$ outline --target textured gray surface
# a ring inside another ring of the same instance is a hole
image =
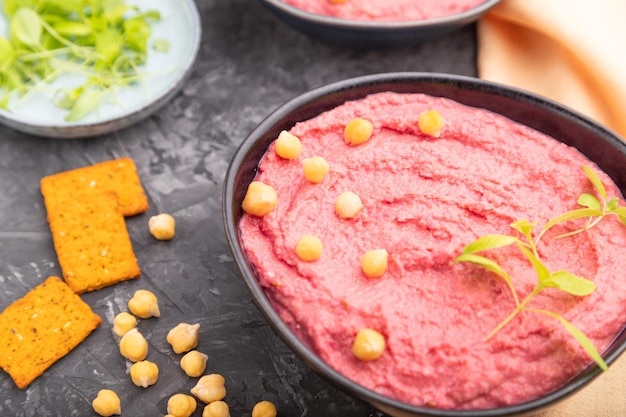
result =
[[[151,205],[149,212],[126,220],[142,273],[141,278],[81,296],[103,319],[103,324],[81,345],[49,369],[25,390],[17,389],[8,375],[0,371],[0,416],[94,416],[90,403],[100,388],[112,388],[120,394],[124,416],[164,416],[168,397],[174,393],[188,391],[197,380],[185,376],[179,367],[179,356],[173,353],[164,338],[168,330],[179,322],[201,323],[199,350],[209,354],[208,371],[225,375],[228,401],[233,416],[249,415],[253,404],[264,398],[277,403],[280,416],[383,416],[377,411],[339,391],[313,373],[277,338],[253,303],[230,256],[221,224],[221,189],[223,176],[234,150],[245,136],[276,107],[297,95],[323,84],[369,73],[400,71],[428,71],[475,75],[475,28],[471,26],[426,43],[390,50],[357,51],[325,45],[292,30],[256,2],[248,0],[205,0],[197,2],[203,24],[203,41],[195,70],[179,95],[157,114],[130,128],[101,137],[81,140],[57,140],[28,136],[0,125],[0,310],[51,275],[60,275],[38,182],[46,175],[125,155],[134,158]],[[137,289],[152,289],[160,299],[162,317],[143,320],[138,325],[150,342],[149,358],[160,365],[160,380],[147,390],[133,385],[128,375],[128,365],[119,354],[110,323]],[[177,218],[177,236],[170,242],[158,242],[149,235],[147,224],[149,216],[166,211]],[[193,416],[201,416],[200,406]]]

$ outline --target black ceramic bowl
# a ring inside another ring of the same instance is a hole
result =
[[[487,0],[478,6],[459,14],[426,20],[393,22],[382,22],[351,20],[314,14],[292,6],[281,0],[259,0],[283,21],[300,32],[327,43],[345,47],[362,48],[378,48],[400,46],[411,44],[431,39],[474,22],[500,1],[498,0]]]
[[[274,310],[270,301],[256,278],[254,270],[241,246],[238,224],[242,214],[241,204],[249,184],[256,175],[259,162],[270,144],[282,130],[289,130],[296,122],[307,120],[346,101],[361,98],[370,93],[390,91],[405,93],[421,93],[449,98],[464,104],[489,110],[545,133],[560,141],[575,147],[598,165],[615,181],[622,193],[626,195],[626,145],[615,134],[586,118],[554,102],[523,91],[468,77],[428,73],[392,73],[366,76],[342,81],[313,90],[289,101],[269,116],[244,140],[236,152],[225,178],[223,201],[223,219],[230,249],[255,302],[275,331],[310,368],[346,392],[393,416],[466,417],[525,416],[553,406],[589,383],[602,372],[595,366],[588,368],[577,377],[555,391],[534,400],[517,405],[485,410],[453,411],[413,406],[386,397],[361,386],[343,376],[328,366],[306,345],[297,338]],[[609,365],[626,349],[626,330],[622,332],[602,356]]]

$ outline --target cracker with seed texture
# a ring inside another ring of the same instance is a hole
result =
[[[102,323],[102,319],[76,294],[58,277],[51,276],[8,307],[0,315],[0,367],[11,376],[18,388],[22,389],[26,387],[52,365],[71,351]]]
[[[87,166],[47,176],[41,179],[41,189],[46,205],[55,205],[59,202],[63,202],[69,199],[77,199],[92,198],[103,192],[113,192],[117,194],[121,213],[125,216],[132,216],[147,211],[149,207],[146,194],[139,178],[134,161],[130,158],[125,157],[102,162]]]
[[[58,260],[66,283],[78,294],[96,290],[127,280],[139,277],[141,273],[126,226],[125,217],[118,211],[118,202],[116,193],[101,193],[90,199],[73,199],[48,207],[48,219]]]
[[[141,213],[148,209],[147,198],[138,176],[134,162],[129,158],[121,158],[55,174],[42,178],[41,189],[48,215],[48,219],[58,260],[66,283],[78,294],[99,289],[123,281],[139,277],[141,272],[137,262],[126,226],[124,217]]]

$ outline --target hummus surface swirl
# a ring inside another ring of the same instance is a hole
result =
[[[288,4],[311,13],[344,19],[368,21],[417,21],[444,17],[462,13],[485,2],[485,0],[396,0],[389,1],[372,0],[283,0]]]
[[[501,116],[446,99],[417,94],[380,93],[350,102],[296,125],[289,131],[302,141],[302,154],[293,161],[278,157],[271,146],[261,162],[256,179],[274,187],[279,198],[275,210],[262,217],[244,215],[239,226],[243,243],[260,281],[279,313],[297,335],[334,369],[363,386],[406,403],[449,409],[478,409],[524,402],[559,387],[591,363],[590,358],[557,320],[531,312],[523,312],[488,341],[484,338],[516,307],[510,292],[501,278],[475,266],[453,262],[465,245],[486,234],[512,234],[509,224],[522,218],[538,222],[539,227],[555,216],[577,207],[576,201],[581,192],[594,193],[581,165],[594,166],[612,198],[621,194],[609,177],[573,148]],[[611,217],[585,233],[557,240],[555,235],[580,227],[582,223],[571,221],[550,229],[537,250],[551,272],[563,269],[596,282],[597,290],[589,296],[577,297],[549,288],[533,299],[530,306],[556,311],[585,333],[600,352],[606,348],[625,324],[626,227]],[[537,279],[533,269],[513,245],[489,253],[509,274],[521,299],[533,289]],[[374,328],[385,337],[387,346],[381,358],[366,363],[355,358],[351,349],[355,334],[362,328]],[[388,271],[380,278],[366,278],[360,268],[360,258],[365,251],[384,247],[389,253]],[[343,140],[344,125],[356,116],[372,121],[375,130],[370,141],[354,147]],[[335,198],[346,190],[360,195],[364,209],[353,219],[340,219],[335,212]],[[320,259],[308,263],[298,259],[293,248],[304,234],[316,235],[324,243]],[[316,155],[324,157],[331,169],[320,185],[311,183],[302,176],[301,160]],[[421,134],[417,122],[419,114],[431,109],[439,111],[446,122],[438,138]]]

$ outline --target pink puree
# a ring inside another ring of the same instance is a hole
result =
[[[243,216],[240,227],[248,254],[281,316],[330,366],[364,386],[407,403],[445,408],[472,409],[524,402],[558,387],[590,364],[590,359],[556,319],[525,311],[488,342],[484,337],[515,308],[512,297],[503,280],[473,265],[452,263],[465,245],[488,233],[512,234],[509,224],[518,219],[538,220],[541,227],[549,218],[575,208],[579,193],[593,191],[580,165],[596,166],[572,148],[493,113],[426,96],[386,93],[347,103],[316,118],[296,125],[290,132],[300,137],[304,148],[298,160],[281,160],[271,146],[261,164],[258,179],[276,188],[279,203],[274,211],[262,218]],[[581,225],[572,221],[543,237],[539,254],[552,272],[562,269],[597,282],[598,289],[589,297],[575,297],[553,289],[544,290],[530,305],[556,311],[584,331],[601,352],[614,339],[626,319],[626,293],[624,285],[626,229],[613,215],[585,234],[554,241],[553,236]],[[521,299],[530,292],[537,281],[534,271],[513,246],[490,252],[512,277]],[[355,333],[365,326],[379,330],[387,339],[387,348],[380,360],[362,363],[350,351]],[[363,251],[383,247],[391,254],[388,272],[381,279],[366,279],[359,268]],[[374,134],[369,143],[349,147],[341,137],[345,123],[357,116],[373,120]],[[334,210],[336,196],[347,189],[360,195],[365,208],[354,220],[339,219]],[[306,181],[301,174],[301,159],[320,154],[330,163],[330,173],[319,186]],[[298,260],[293,249],[302,234],[314,234],[322,239],[324,247],[320,260],[309,263]],[[437,109],[447,121],[439,139],[420,134],[415,120],[426,109]],[[604,173],[600,173],[610,198],[620,193]]]
[[[371,21],[408,21],[432,19],[462,13],[485,2],[485,0],[394,0],[390,1],[374,0],[347,0],[343,2],[327,0],[283,0],[286,3],[311,13],[345,19]]]

